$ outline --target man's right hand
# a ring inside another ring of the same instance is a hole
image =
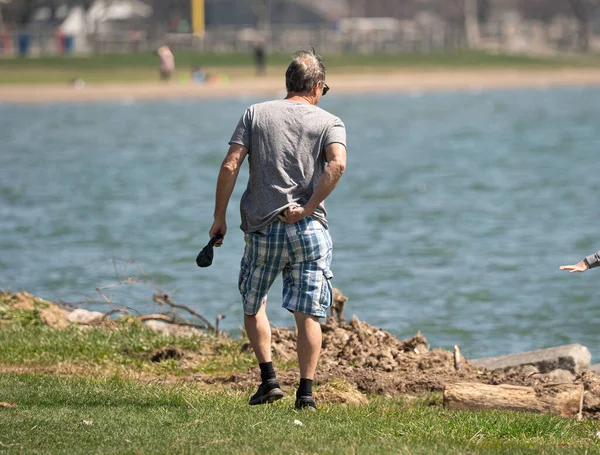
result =
[[[222,244],[227,231],[227,223],[223,220],[215,220],[209,232],[210,239],[216,235],[220,235],[222,237],[214,243],[216,247],[220,247]]]

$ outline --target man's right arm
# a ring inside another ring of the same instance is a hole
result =
[[[221,167],[217,182],[215,203],[214,222],[209,232],[211,238],[217,234],[224,238],[227,231],[226,217],[227,207],[232,193],[242,164],[248,152],[248,148],[236,143],[232,143]],[[222,243],[222,239],[214,244],[219,247]]]

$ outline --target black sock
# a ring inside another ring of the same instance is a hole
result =
[[[313,380],[303,378],[300,379],[300,384],[296,395],[297,397],[306,396],[312,396],[312,392]]]
[[[270,379],[276,379],[276,375],[272,362],[267,362],[263,363],[260,363],[259,365],[261,372],[261,382],[265,382]]]

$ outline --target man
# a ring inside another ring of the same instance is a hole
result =
[[[576,264],[572,265],[565,265],[560,267],[560,270],[567,270],[571,272],[571,273],[576,272],[585,272],[586,270],[600,266],[600,251],[588,256],[581,261]]]
[[[226,210],[242,163],[248,154],[250,170],[247,188],[241,199],[241,228],[244,232],[246,245],[239,277],[239,288],[243,299],[245,328],[261,369],[261,384],[250,400],[251,405],[269,403],[283,397],[271,360],[271,333],[266,311],[267,293],[277,275],[283,273],[283,307],[293,313],[298,330],[297,348],[301,380],[296,396],[296,408],[317,409],[312,394],[312,384],[319,357],[322,339],[319,318],[325,317],[332,300],[331,271],[332,244],[323,202],[333,190],[344,172],[346,164],[346,128],[340,119],[316,106],[329,89],[325,82],[326,71],[321,58],[313,51],[298,51],[286,71],[287,98],[249,106],[241,118],[229,143],[230,148],[220,170],[217,183],[214,221],[209,236],[227,235]]]

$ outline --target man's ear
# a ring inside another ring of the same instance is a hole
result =
[[[315,97],[319,96],[318,95],[319,90],[319,86],[320,82],[319,82],[313,86],[312,95]]]

